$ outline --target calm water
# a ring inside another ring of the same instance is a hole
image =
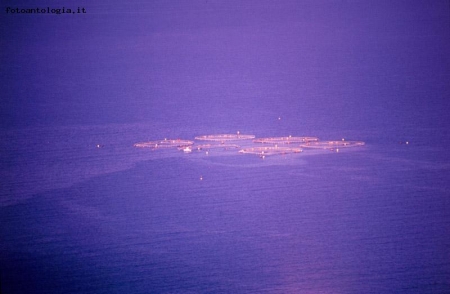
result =
[[[355,3],[350,1],[285,1],[281,4],[253,0],[244,4],[219,1],[177,1],[93,6],[81,1],[89,13],[82,16],[2,15],[2,85],[0,159],[0,285],[2,293],[450,293],[450,124],[449,1],[400,1]],[[364,147],[335,152],[317,151],[264,158],[222,151],[186,154],[175,150],[155,151],[133,148],[135,142],[168,138],[190,139],[203,134],[239,132],[259,136],[317,136],[324,140],[365,140]]]
[[[26,140],[20,137],[14,151],[15,159],[9,171],[14,172],[14,179],[7,180],[2,192],[12,195],[1,209],[2,261],[2,286],[6,292],[53,293],[109,293],[113,292],[152,293],[226,292],[311,293],[444,293],[448,291],[450,230],[449,196],[450,186],[449,175],[450,161],[443,148],[422,143],[419,138],[412,137],[409,146],[395,141],[369,142],[367,146],[339,153],[306,151],[301,154],[265,158],[212,151],[208,157],[204,153],[182,154],[175,150],[158,152],[132,148],[133,138],[140,133],[128,133],[124,130],[146,128],[141,125],[119,126],[52,129],[35,136],[30,131]],[[71,139],[58,141],[58,131],[72,135]],[[26,142],[39,141],[37,145],[32,151]],[[103,149],[94,147],[97,142],[106,144]],[[125,134],[117,140],[117,133]],[[360,132],[358,139],[366,135]]]

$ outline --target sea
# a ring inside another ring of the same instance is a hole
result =
[[[179,1],[78,2],[88,13],[71,15],[1,14],[1,60],[0,195],[0,293],[450,293],[450,10],[449,1]],[[366,145],[336,150],[307,150],[300,153],[262,157],[221,148],[187,153],[175,149],[133,148],[136,142],[170,139],[194,140],[195,136],[238,133],[260,137],[314,136],[322,140],[364,141]],[[2,6],[27,7],[37,1],[18,4],[2,2]],[[38,6],[62,5],[38,1]]]

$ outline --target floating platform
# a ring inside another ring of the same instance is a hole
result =
[[[239,153],[248,154],[253,154],[261,156],[261,157],[273,155],[281,155],[295,153],[300,153],[304,151],[300,148],[279,147],[253,147],[251,148],[245,148],[239,151]]]
[[[333,141],[313,142],[309,142],[299,145],[303,148],[327,149],[333,150],[337,148],[345,148],[352,147],[361,146],[365,145],[365,143],[361,141],[347,141],[344,140],[340,141]]]
[[[222,142],[225,141],[244,140],[253,139],[256,137],[253,135],[242,135],[238,133],[239,134],[223,134],[211,135],[207,135],[199,136],[195,137],[196,140],[211,141],[218,141]]]
[[[279,137],[259,138],[252,141],[255,143],[276,144],[294,144],[298,143],[315,142],[319,140],[317,137],[294,137],[291,136],[287,137]]]
[[[150,141],[146,142],[136,143],[132,146],[142,148],[151,148],[155,149],[162,148],[182,148],[193,145],[194,143],[193,141],[187,140],[175,139],[177,140],[171,140],[163,139],[165,140],[154,141]]]

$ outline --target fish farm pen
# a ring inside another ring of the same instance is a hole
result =
[[[300,145],[303,148],[328,149],[343,148],[353,147],[366,145],[365,144],[365,143],[361,141],[347,141],[343,140],[341,141],[326,141],[314,142],[310,142]]]
[[[303,150],[299,148],[279,147],[252,147],[250,148],[245,148],[239,151],[239,153],[248,154],[253,154],[261,156],[278,155],[283,155],[293,153],[299,153],[303,151]]]
[[[218,149],[227,150],[240,149],[238,153],[245,154],[253,154],[262,157],[273,155],[283,155],[303,152],[303,149],[324,149],[339,152],[339,148],[346,148],[366,145],[361,141],[347,141],[343,139],[340,141],[321,141],[316,137],[296,137],[292,136],[284,137],[277,137],[257,138],[253,135],[242,135],[238,133],[236,134],[221,134],[197,136],[194,140],[201,141],[221,142],[220,143],[202,144],[196,144],[195,141],[189,140],[174,139],[168,140],[168,139],[144,142],[134,144],[134,147],[155,149],[172,148],[176,148],[186,153],[190,153],[195,150],[199,151],[203,150]],[[237,141],[238,140],[251,140],[246,142],[243,147],[235,144],[226,144],[225,142]],[[272,144],[275,146],[256,146],[259,144]],[[291,147],[281,146],[278,145],[288,145],[290,144],[295,145]]]
[[[317,141],[320,140],[316,137],[294,137],[291,136],[287,137],[279,137],[259,138],[252,141],[255,143],[276,144],[290,144],[301,143]]]

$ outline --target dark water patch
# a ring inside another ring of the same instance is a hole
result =
[[[129,170],[103,175],[73,186],[38,195],[22,204],[2,208],[2,234],[7,285],[11,290],[18,281],[24,291],[36,287],[48,293],[64,291],[76,293],[133,291],[137,293],[190,291],[197,292],[237,291],[250,292],[281,292],[303,289],[307,291],[338,291],[387,292],[391,290],[416,289],[425,293],[446,289],[445,277],[450,268],[445,259],[449,242],[446,232],[449,228],[448,203],[442,193],[435,193],[431,190],[414,188],[419,179],[422,187],[445,186],[436,175],[421,175],[413,171],[405,172],[403,166],[391,165],[392,161],[382,161],[363,152],[331,153],[308,157],[303,165],[259,165],[253,168],[245,168],[180,157],[145,161]],[[35,276],[26,284],[24,277],[28,274]],[[11,269],[17,263],[16,270]]]

